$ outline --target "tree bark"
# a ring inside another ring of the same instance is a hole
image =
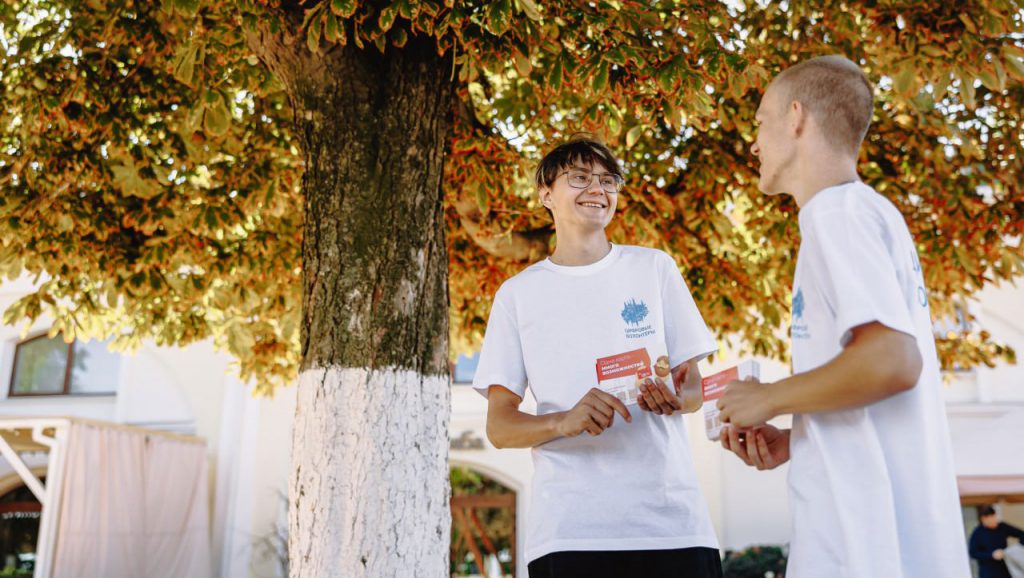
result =
[[[441,184],[452,97],[450,56],[438,56],[433,41],[414,37],[402,50],[390,46],[383,55],[374,48],[334,47],[322,55],[311,54],[301,42],[288,44],[265,33],[258,40],[261,58],[283,81],[291,99],[306,164],[303,186],[305,197],[302,363],[293,438],[293,472],[290,483],[289,555],[290,577],[363,576],[447,576],[450,529],[447,426],[449,417],[447,261]]]

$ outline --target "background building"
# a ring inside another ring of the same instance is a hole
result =
[[[0,326],[0,417],[74,416],[200,436],[206,440],[210,479],[211,547],[216,575],[226,577],[273,577],[285,575],[286,503],[294,388],[279,388],[273,399],[255,398],[232,374],[228,358],[204,342],[183,348],[165,348],[148,345],[131,354],[109,353],[103,344],[74,342],[69,348],[59,339],[47,339],[48,320],[42,319],[23,336],[21,327]],[[973,504],[1000,502],[1004,519],[1024,527],[1024,365],[977,369],[951,375],[945,390],[967,533],[977,524]],[[756,544],[785,544],[790,534],[785,467],[763,473],[748,467],[705,437],[700,414],[686,417],[699,476],[723,549],[740,549]],[[461,498],[458,509],[506,507],[515,513],[514,528],[523,528],[532,470],[529,450],[496,450],[487,442],[485,432],[486,401],[468,386],[473,370],[473,358],[460,358],[454,373],[451,428],[453,467],[465,467],[514,493],[506,500]],[[0,568],[18,564],[18,550],[31,549],[23,538],[38,521],[39,511],[31,506],[32,497],[6,461],[0,459]],[[973,312],[994,337],[1024,352],[1024,288],[1009,286],[984,290]],[[28,280],[0,285],[0,310],[32,289]],[[738,362],[727,350],[701,366],[705,375]],[[761,361],[762,379],[771,381],[788,375],[788,368],[778,363]],[[487,556],[488,545],[475,536],[476,545],[461,543],[462,552],[476,548],[493,574],[501,563]],[[523,549],[520,534],[516,545],[501,554],[506,572]],[[46,455],[26,455],[26,461],[37,475],[45,476]],[[473,520],[456,516],[470,528]],[[777,425],[789,425],[782,417]]]

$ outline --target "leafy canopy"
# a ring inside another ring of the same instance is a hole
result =
[[[1020,0],[976,0],[965,5],[887,1],[852,9],[846,2],[542,2],[538,0],[315,2],[163,0],[20,0],[0,5],[0,275],[32,275],[39,288],[6,311],[7,323],[49,315],[65,338],[114,336],[127,348],[145,339],[181,344],[211,336],[239,360],[242,377],[258,377],[264,388],[292,378],[299,359],[303,160],[292,136],[290,97],[254,54],[260,40],[269,34],[324,58],[342,43],[373,51],[406,50],[411,36],[433,36],[438,50],[454,53],[454,124],[447,152],[445,189],[448,224],[452,334],[456,351],[473,347],[481,338],[493,294],[502,281],[551,249],[553,228],[531,189],[531,170],[547,147],[577,131],[595,132],[623,156],[628,179],[611,232],[614,241],[659,247],[675,256],[710,327],[754,354],[784,358],[790,283],[798,238],[793,204],[757,193],[752,119],[761,93],[776,72],[806,57],[839,52],[861,63],[877,87],[876,115],[861,157],[861,176],[900,207],[917,239],[935,316],[945,318],[983,287],[1024,273],[1021,115],[1024,73],[1024,24]],[[939,339],[944,364],[966,366],[1014,358],[1012,350],[991,342],[986,332],[955,329]]]

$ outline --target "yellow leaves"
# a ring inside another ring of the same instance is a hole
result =
[[[962,102],[970,111],[976,109],[976,89],[974,85],[974,78],[967,73],[964,69],[959,67],[955,69],[955,75],[959,81],[959,91]]]
[[[230,127],[231,119],[231,114],[227,102],[227,96],[219,92],[207,91],[204,98],[203,113],[203,118],[202,123],[205,131],[210,134],[216,136],[224,135]]]
[[[161,192],[161,188],[155,183],[140,176],[139,169],[134,160],[129,157],[124,157],[120,164],[111,165],[110,169],[113,174],[113,181],[125,194],[145,199],[149,199],[155,196]]]
[[[645,128],[643,125],[637,125],[628,130],[626,137],[626,148],[633,148],[636,144],[642,135]]]
[[[918,65],[914,59],[908,58],[896,64],[896,72],[893,76],[893,87],[896,92],[901,95],[907,97],[913,96],[918,91],[916,70]]]
[[[513,52],[513,65],[517,73],[522,77],[528,78],[532,70],[532,65],[529,56],[522,53],[517,50]]]
[[[536,21],[540,21],[542,17],[540,10],[534,0],[516,0],[517,4],[522,12],[530,19]]]
[[[197,62],[201,65],[203,60],[202,55],[202,43],[190,39],[180,46],[177,51],[173,63],[173,76],[179,81],[189,86],[194,86],[195,74],[195,69]]]

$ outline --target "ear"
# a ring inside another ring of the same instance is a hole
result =
[[[542,205],[550,209],[552,204],[551,193],[551,189],[546,187],[539,190],[539,197]]]
[[[790,126],[793,131],[795,136],[800,136],[806,129],[806,125],[808,121],[807,111],[801,102],[794,100],[790,103],[787,115],[789,118]]]

